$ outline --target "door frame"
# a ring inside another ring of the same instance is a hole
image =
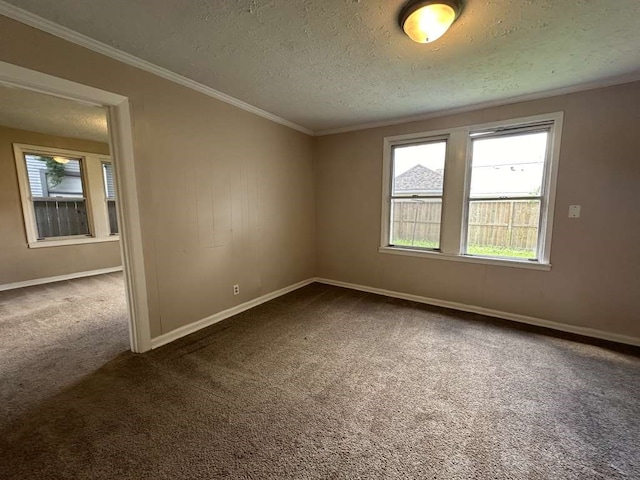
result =
[[[131,350],[136,353],[142,353],[151,349],[151,341],[142,237],[134,157],[131,114],[128,98],[124,96],[46,74],[8,63],[0,61],[0,84],[25,89],[91,105],[106,108],[110,139],[111,155],[115,173],[115,184],[118,201],[117,208],[120,237],[120,244],[129,314],[129,329]]]

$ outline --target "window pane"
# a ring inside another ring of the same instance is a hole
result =
[[[47,238],[80,235],[89,235],[87,210],[82,182],[80,160],[68,157],[27,154],[25,158],[39,239]]]
[[[110,230],[110,234],[114,235],[119,233],[118,232],[117,217],[116,204],[115,200],[108,200],[107,202],[109,222]]]
[[[115,187],[114,182],[113,167],[111,163],[103,163],[103,177],[106,197],[110,199],[115,199]]]
[[[38,197],[43,198],[50,197],[83,198],[84,194],[82,182],[80,160],[68,157],[27,154],[25,158],[32,197]]]
[[[33,201],[39,239],[54,237],[81,235],[89,235],[86,202],[82,199],[76,200],[59,198],[61,199],[48,199],[40,200],[36,199]]]
[[[429,195],[442,196],[445,163],[446,141],[435,142],[416,145],[397,146],[393,147],[393,183],[392,196]]]
[[[437,249],[439,248],[442,207],[442,200],[438,198],[431,199],[393,199],[391,206],[391,238],[389,242],[393,245]]]
[[[467,254],[484,256],[535,259],[537,247],[541,202],[537,200],[501,200],[499,201],[471,201],[469,205],[469,219],[467,241]]]
[[[105,195],[107,199],[107,205],[109,221],[110,233],[113,235],[118,234],[117,215],[115,197],[116,199],[115,190],[113,166],[110,162],[102,162],[103,174],[103,179],[105,191]]]
[[[536,132],[489,138],[477,138],[473,140],[473,148],[470,198],[537,196],[541,195],[544,168],[547,149],[548,132]]]

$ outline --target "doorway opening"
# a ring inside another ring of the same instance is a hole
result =
[[[0,61],[0,160],[3,172],[0,181],[3,250],[0,271],[0,327],[3,331],[3,389],[14,383],[13,400],[56,387],[55,377],[68,381],[88,373],[125,351],[144,352],[151,348],[133,151],[129,103],[125,97],[5,63]],[[8,392],[2,391],[3,400],[7,400]]]

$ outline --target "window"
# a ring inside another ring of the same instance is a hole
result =
[[[418,144],[396,145],[392,146],[392,158],[393,180],[390,200],[391,222],[391,236],[390,241],[392,245],[413,246],[432,249],[439,249],[446,145],[446,140],[436,140]]]
[[[79,235],[89,235],[89,230],[86,201],[82,179],[80,159],[61,156],[51,156],[32,154],[24,154],[25,159],[38,236],[38,240],[57,237],[65,237]]]
[[[548,115],[428,133],[385,138],[384,196],[381,252],[423,256],[434,258],[546,269],[550,268],[550,244],[555,187],[562,121],[562,112]]]
[[[104,186],[109,223],[110,233],[112,235],[118,234],[117,215],[116,209],[114,176],[113,171],[113,165],[109,162],[102,162]]]
[[[29,247],[55,246],[67,244],[117,240],[117,237],[108,238],[113,234],[117,234],[117,222],[115,210],[115,195],[113,191],[113,173],[110,161],[95,154],[27,145],[14,144],[14,151],[19,180],[21,198]],[[104,177],[105,189],[99,188],[103,182]],[[102,173],[107,170],[104,165],[108,165],[109,173]]]

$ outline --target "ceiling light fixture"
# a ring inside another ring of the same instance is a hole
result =
[[[462,9],[462,5],[460,0],[440,0],[436,1],[422,0],[411,0],[402,9],[399,15],[399,22],[400,26],[409,37],[414,41],[418,43],[429,43],[434,41],[441,37],[449,28],[458,17]]]
[[[53,156],[55,157],[52,157],[54,161],[60,164],[67,164],[69,161],[69,159],[64,157],[57,156]]]

